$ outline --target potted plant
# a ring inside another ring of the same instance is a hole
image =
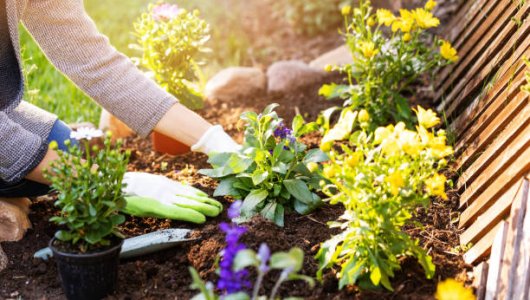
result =
[[[133,47],[142,51],[142,57],[136,59],[137,63],[149,72],[146,73],[168,92],[176,97],[186,107],[195,110],[203,107],[203,98],[202,89],[205,80],[200,68],[203,63],[202,57],[208,50],[204,45],[209,39],[209,25],[199,17],[198,9],[191,12],[172,4],[164,3],[150,4],[148,11],[134,24],[135,34],[138,38],[137,44]],[[182,154],[190,151],[189,147],[162,134],[154,132],[151,136],[154,149],[159,152],[167,153],[173,155]]]
[[[118,212],[126,205],[122,189],[122,183],[130,153],[118,150],[122,142],[117,141],[116,148],[112,145],[110,133],[106,135],[102,147],[89,145],[90,140],[95,137],[101,137],[104,133],[94,129],[82,128],[71,134],[79,143],[65,142],[69,152],[58,151],[59,157],[45,173],[46,178],[52,182],[51,186],[58,194],[55,204],[61,211],[49,220],[61,226],[49,244],[56,262],[65,294],[68,299],[100,299],[113,292],[116,286],[119,255],[124,238],[118,231],[117,226],[125,221],[125,217]],[[53,150],[58,148],[57,142],[51,142],[50,146]]]

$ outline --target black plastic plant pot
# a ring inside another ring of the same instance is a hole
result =
[[[65,295],[67,299],[76,300],[94,300],[101,299],[110,294],[116,290],[119,260],[119,256],[123,242],[123,240],[117,240],[113,246],[102,251],[98,252],[82,254],[75,253],[68,253],[58,249],[53,243],[57,240],[53,238],[48,245],[52,250],[54,259],[55,259]]]

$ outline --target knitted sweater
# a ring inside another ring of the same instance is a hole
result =
[[[120,119],[142,136],[148,135],[163,116],[177,101],[174,97],[166,92],[137,69],[131,61],[111,46],[107,38],[98,32],[94,23],[85,12],[82,0],[5,0],[9,35],[18,65],[20,65],[20,53],[18,24],[21,20],[52,63],[98,103]],[[0,93],[0,179],[8,183],[16,183],[26,176],[43,158],[47,150],[46,140],[57,117],[20,100],[23,93],[21,71],[18,67],[20,85],[15,96],[11,93]],[[5,56],[9,51],[2,40],[0,55]],[[68,105],[68,99],[56,99],[64,105]],[[0,74],[0,79],[6,74]]]

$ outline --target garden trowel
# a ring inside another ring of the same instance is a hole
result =
[[[196,240],[198,238],[189,238],[188,236],[192,231],[188,229],[165,229],[146,234],[126,239],[125,239],[121,249],[120,258],[124,259],[136,257],[148,254],[170,248],[180,243]],[[38,251],[34,254],[34,258],[46,260],[53,256],[53,254],[50,248],[45,248]]]

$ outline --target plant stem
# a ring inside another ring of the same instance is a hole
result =
[[[282,271],[282,274],[278,280],[275,284],[271,293],[270,300],[274,300],[279,288],[284,281],[284,276]]]
[[[258,275],[256,282],[254,286],[253,292],[252,295],[252,299],[250,300],[256,300],[259,295],[259,290],[261,286],[265,273],[261,272],[259,272]]]

